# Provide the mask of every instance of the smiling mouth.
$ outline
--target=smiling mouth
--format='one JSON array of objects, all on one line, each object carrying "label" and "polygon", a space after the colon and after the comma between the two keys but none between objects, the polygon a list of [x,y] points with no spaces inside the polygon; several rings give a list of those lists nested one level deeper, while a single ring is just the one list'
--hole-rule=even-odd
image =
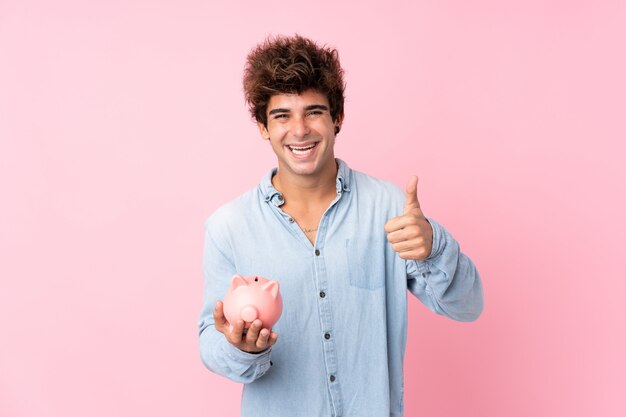
[{"label": "smiling mouth", "polygon": [[286,145],[291,151],[293,153],[296,155],[305,155],[317,146],[318,142],[317,142],[313,144],[305,147],[298,147],[290,145]]}]

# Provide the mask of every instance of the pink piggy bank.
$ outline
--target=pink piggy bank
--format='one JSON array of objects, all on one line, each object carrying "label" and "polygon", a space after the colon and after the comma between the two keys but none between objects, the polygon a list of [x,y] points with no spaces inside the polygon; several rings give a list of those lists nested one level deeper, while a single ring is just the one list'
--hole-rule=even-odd
[{"label": "pink piggy bank", "polygon": [[271,329],[281,316],[283,307],[282,300],[279,290],[279,282],[256,276],[243,277],[239,275],[234,275],[228,292],[223,301],[223,309],[225,317],[232,326],[237,320],[242,319],[245,323],[245,329],[249,328],[251,323],[256,319],[262,320],[263,328]]}]

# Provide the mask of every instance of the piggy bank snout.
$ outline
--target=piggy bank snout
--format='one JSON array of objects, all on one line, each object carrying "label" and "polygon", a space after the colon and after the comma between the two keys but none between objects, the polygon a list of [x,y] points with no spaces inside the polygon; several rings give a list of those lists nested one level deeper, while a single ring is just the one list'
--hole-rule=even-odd
[{"label": "piggy bank snout", "polygon": [[246,305],[241,309],[241,313],[240,314],[242,319],[246,322],[252,322],[256,319],[258,318],[258,311],[255,307],[250,305]]}]

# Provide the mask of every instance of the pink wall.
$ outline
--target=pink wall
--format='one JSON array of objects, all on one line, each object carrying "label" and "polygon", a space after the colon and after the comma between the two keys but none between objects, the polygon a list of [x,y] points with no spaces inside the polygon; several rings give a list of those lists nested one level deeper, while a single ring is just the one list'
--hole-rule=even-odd
[{"label": "pink wall", "polygon": [[237,416],[240,387],[204,370],[197,354],[196,320],[201,300],[202,220],[219,205],[254,185],[275,160],[248,118],[241,94],[240,77],[245,53],[268,33],[300,33],[338,47],[347,73],[347,115],[336,152],[353,167],[403,185],[412,172],[420,176],[420,200],[426,213],[446,225],[482,271],[486,300],[484,315],[477,323],[459,324],[430,314],[417,302],[412,300],[406,370],[407,416],[608,416],[626,416],[626,328],[624,255],[626,197],[624,159],[626,100],[626,3],[617,1],[537,1],[351,2],[319,1],[314,3],[271,1],[212,5],[207,1],[72,1],[0,0],[0,415],[13,417],[146,416]]}]

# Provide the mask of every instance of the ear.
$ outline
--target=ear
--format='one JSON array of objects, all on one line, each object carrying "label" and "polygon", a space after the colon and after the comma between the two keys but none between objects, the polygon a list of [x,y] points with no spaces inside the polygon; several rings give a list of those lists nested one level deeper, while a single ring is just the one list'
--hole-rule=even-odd
[{"label": "ear", "polygon": [[279,290],[279,283],[276,281],[269,281],[262,286],[262,290],[267,291],[271,294],[273,298],[277,298]]},{"label": "ear", "polygon": [[241,286],[246,286],[248,285],[247,281],[241,276],[239,275],[235,275],[232,277],[231,286],[234,289],[236,289]]},{"label": "ear", "polygon": [[269,133],[266,127],[261,121],[257,121],[257,125],[260,133],[263,138],[263,139],[268,140],[270,139]]},{"label": "ear", "polygon": [[334,122],[335,127],[334,128],[335,135],[337,135],[341,129],[344,117],[343,113],[339,115],[338,115]]}]

